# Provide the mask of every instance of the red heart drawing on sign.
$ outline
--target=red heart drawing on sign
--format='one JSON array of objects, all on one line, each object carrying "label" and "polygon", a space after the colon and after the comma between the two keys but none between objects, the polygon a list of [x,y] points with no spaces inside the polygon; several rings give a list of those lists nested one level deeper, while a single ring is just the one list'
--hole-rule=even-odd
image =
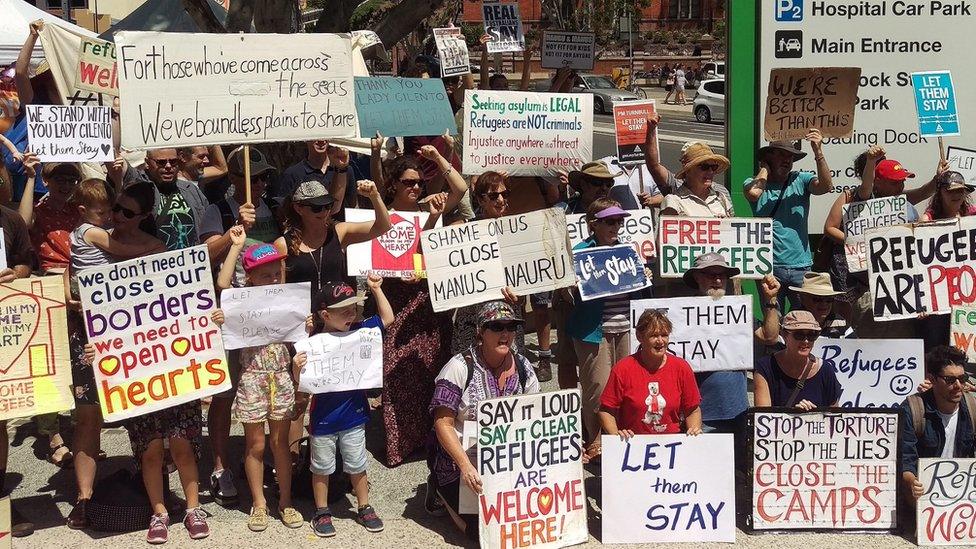
[{"label": "red heart drawing on sign", "polygon": [[[12,317],[15,315],[19,316],[19,326],[28,326],[27,331],[15,333],[20,337],[14,338],[14,333],[6,333],[0,334],[0,346],[5,348],[12,347],[17,351],[11,360],[0,365],[0,373],[5,374],[17,363],[26,351],[29,344],[33,339],[38,329],[41,308],[39,300],[34,296],[23,293],[15,293],[0,300],[0,316],[10,315],[3,324],[11,327],[16,324]],[[33,305],[33,311],[28,311],[29,307],[23,307]],[[9,350],[3,354],[10,354]]]},{"label": "red heart drawing on sign", "polygon": [[540,514],[547,515],[552,509],[554,501],[552,490],[547,486],[538,492],[538,507]]},{"label": "red heart drawing on sign", "polygon": [[415,223],[393,214],[391,216],[392,228],[386,233],[377,238],[384,249],[395,258],[399,258],[413,249],[417,241],[418,235]]}]

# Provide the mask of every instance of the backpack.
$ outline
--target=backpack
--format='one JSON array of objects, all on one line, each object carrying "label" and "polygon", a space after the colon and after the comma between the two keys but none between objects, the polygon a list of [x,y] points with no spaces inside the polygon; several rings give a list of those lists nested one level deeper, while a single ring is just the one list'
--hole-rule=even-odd
[{"label": "backpack", "polygon": [[[921,396],[916,394],[908,397],[907,400],[911,414],[915,434],[917,438],[921,437],[924,431],[924,404]],[[972,432],[976,434],[976,397],[971,393],[963,391],[963,394],[966,404]]]}]

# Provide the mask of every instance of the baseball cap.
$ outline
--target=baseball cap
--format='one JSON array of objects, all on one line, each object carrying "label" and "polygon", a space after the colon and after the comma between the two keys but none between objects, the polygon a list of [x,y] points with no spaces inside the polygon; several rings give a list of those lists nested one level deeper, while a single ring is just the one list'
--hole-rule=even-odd
[{"label": "baseball cap", "polygon": [[268,263],[285,259],[285,255],[280,252],[277,248],[270,244],[264,243],[252,245],[245,249],[242,260],[244,269],[247,272],[255,268]]},{"label": "baseball cap", "polygon": [[335,309],[344,307],[354,304],[361,304],[365,302],[365,297],[359,297],[355,290],[348,284],[344,282],[329,282],[323,285],[316,299],[316,309]]},{"label": "baseball cap", "polygon": [[[252,146],[249,155],[251,176],[254,177],[269,172],[276,171],[275,167],[268,163],[264,154],[258,149]],[[232,174],[241,177],[245,176],[243,146],[234,149],[227,157],[228,169]]]},{"label": "baseball cap", "polygon": [[511,304],[505,301],[497,300],[485,303],[478,312],[478,326],[480,327],[489,322],[498,321],[509,321],[522,323],[523,319],[516,314]]},{"label": "baseball cap", "polygon": [[954,171],[946,171],[939,179],[937,184],[939,188],[944,188],[948,190],[965,189],[970,192],[974,191],[974,186],[966,182],[965,178],[961,173]]},{"label": "baseball cap", "polygon": [[903,181],[909,178],[914,178],[915,174],[907,171],[899,162],[889,159],[884,159],[878,163],[875,169],[875,177],[895,181]]},{"label": "baseball cap", "polygon": [[326,206],[333,204],[334,199],[326,188],[320,181],[314,180],[311,180],[301,183],[292,195],[292,202],[300,204]]}]

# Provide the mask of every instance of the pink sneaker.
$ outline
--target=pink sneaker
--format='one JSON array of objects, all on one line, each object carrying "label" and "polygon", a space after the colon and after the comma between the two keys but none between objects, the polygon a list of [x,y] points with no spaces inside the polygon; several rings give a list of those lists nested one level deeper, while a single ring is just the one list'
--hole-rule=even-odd
[{"label": "pink sneaker", "polygon": [[168,514],[154,514],[151,518],[146,540],[150,544],[162,544],[167,542],[168,536],[168,532],[169,518]]},{"label": "pink sneaker", "polygon": [[183,522],[188,532],[191,539],[202,539],[208,537],[210,533],[209,527],[206,520],[207,514],[200,506],[192,509],[188,509]]}]

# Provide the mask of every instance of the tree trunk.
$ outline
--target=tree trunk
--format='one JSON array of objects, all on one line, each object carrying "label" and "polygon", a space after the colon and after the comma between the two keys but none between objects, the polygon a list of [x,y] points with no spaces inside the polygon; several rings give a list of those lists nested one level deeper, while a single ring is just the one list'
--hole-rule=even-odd
[{"label": "tree trunk", "polygon": [[361,0],[332,0],[322,12],[315,25],[314,32],[319,33],[342,33],[360,29],[351,29],[349,21],[356,7],[360,4]]},{"label": "tree trunk", "polygon": [[300,13],[298,3],[294,0],[262,0],[254,5],[254,22],[255,30],[260,33],[295,33],[299,31],[300,23]]},{"label": "tree trunk", "polygon": [[199,27],[201,31],[207,33],[225,33],[226,30],[216,17],[210,7],[208,0],[182,0],[183,7]]},{"label": "tree trunk", "polygon": [[391,47],[397,43],[415,29],[436,10],[444,4],[445,0],[402,0],[399,4],[389,10],[384,18],[375,25],[373,29],[385,45]]},{"label": "tree trunk", "polygon": [[251,28],[254,16],[254,10],[255,0],[230,0],[226,23],[227,31],[232,33],[249,32]]}]

